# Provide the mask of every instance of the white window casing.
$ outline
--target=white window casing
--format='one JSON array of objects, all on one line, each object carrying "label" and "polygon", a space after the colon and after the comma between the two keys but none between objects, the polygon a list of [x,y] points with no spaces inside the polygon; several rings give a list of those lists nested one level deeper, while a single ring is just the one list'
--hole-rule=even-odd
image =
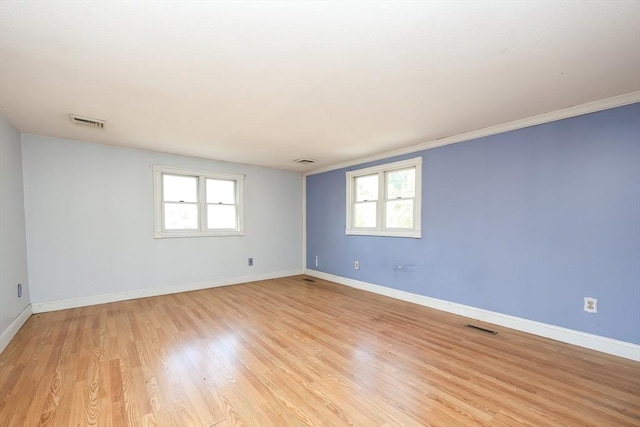
[{"label": "white window casing", "polygon": [[[422,156],[410,159],[346,172],[346,235],[359,235],[421,238],[421,208]],[[390,174],[401,175],[402,171],[413,172],[414,180],[413,192],[409,191],[404,192],[395,190],[396,194],[391,197],[388,182]],[[370,190],[374,188],[377,177],[377,194],[373,195],[373,191],[359,191],[357,187],[358,182],[367,183]],[[406,223],[406,226],[388,226],[388,222]],[[392,216],[392,207],[402,212],[398,215]],[[356,215],[358,211],[362,215]]]},{"label": "white window casing", "polygon": [[[231,174],[153,165],[154,183],[154,218],[155,238],[195,237],[214,236],[244,236],[244,175]],[[194,178],[196,183],[196,200],[164,200],[165,193],[163,188],[165,176],[186,177]],[[183,208],[190,206],[195,206],[197,210],[197,222],[193,228],[172,228],[166,226],[166,209],[167,205],[179,206]],[[213,185],[217,181],[233,183],[233,198],[207,200],[207,183],[208,179]],[[208,227],[209,211],[220,208],[229,212],[235,209],[233,216],[235,224],[217,228]]]}]

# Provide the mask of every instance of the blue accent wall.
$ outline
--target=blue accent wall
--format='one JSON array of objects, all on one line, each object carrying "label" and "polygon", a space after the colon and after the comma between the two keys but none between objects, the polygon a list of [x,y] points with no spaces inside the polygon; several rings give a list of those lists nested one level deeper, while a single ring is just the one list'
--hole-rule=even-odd
[{"label": "blue accent wall", "polygon": [[[307,267],[340,276],[633,343],[640,344],[640,103],[531,127],[307,177]],[[413,157],[423,155],[422,239],[345,235],[345,171]],[[598,314],[583,312],[584,296],[598,297]],[[354,260],[360,261],[360,270],[354,270]]]}]

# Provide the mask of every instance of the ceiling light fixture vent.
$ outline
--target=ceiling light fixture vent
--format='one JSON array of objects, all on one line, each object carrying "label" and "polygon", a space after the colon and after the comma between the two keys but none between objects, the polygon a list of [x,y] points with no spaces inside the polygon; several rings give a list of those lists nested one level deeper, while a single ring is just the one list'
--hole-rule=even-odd
[{"label": "ceiling light fixture vent", "polygon": [[74,124],[92,127],[102,129],[105,127],[106,121],[102,120],[79,116],[74,114],[69,114],[70,119]]},{"label": "ceiling light fixture vent", "polygon": [[316,160],[312,159],[304,158],[300,158],[293,161],[296,163],[301,164],[311,164],[316,162]]}]

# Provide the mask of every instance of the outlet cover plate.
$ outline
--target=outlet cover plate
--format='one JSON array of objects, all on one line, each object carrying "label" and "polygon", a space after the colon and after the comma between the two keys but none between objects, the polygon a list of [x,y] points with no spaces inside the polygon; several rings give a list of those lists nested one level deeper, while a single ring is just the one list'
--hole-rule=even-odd
[{"label": "outlet cover plate", "polygon": [[597,298],[589,297],[584,297],[584,311],[590,313],[597,313],[597,304],[598,300]]}]

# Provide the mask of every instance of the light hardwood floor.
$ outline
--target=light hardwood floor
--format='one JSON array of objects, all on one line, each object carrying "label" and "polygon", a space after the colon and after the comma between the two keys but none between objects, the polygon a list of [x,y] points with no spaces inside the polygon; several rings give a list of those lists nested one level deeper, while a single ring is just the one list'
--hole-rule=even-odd
[{"label": "light hardwood floor", "polygon": [[0,426],[156,425],[197,426],[428,426],[524,426],[636,426],[640,425],[640,364],[631,361],[498,327],[496,336],[464,328],[468,319],[316,279],[312,284],[301,276],[33,315],[0,357]]}]

